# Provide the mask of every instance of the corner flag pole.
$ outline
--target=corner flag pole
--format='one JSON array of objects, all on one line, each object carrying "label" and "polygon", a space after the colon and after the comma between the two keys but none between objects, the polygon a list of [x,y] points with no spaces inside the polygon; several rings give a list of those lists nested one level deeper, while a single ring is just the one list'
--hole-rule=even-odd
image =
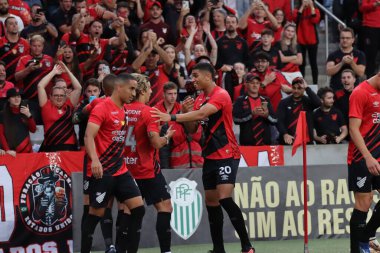
[{"label": "corner flag pole", "polygon": [[[308,204],[307,206],[308,199],[307,180],[307,154],[306,141],[302,141],[303,153],[303,178],[304,186],[303,184],[304,196],[304,253],[309,253],[308,246]],[[305,136],[307,134],[306,131],[302,131],[302,139],[305,140],[309,137]]]}]

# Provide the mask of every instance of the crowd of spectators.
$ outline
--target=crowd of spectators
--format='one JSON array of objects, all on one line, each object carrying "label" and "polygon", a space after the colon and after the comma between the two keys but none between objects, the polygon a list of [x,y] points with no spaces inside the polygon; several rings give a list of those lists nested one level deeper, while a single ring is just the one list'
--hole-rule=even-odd
[{"label": "crowd of spectators", "polygon": [[[311,141],[320,144],[344,142],[347,138],[349,96],[353,89],[365,76],[369,77],[377,71],[376,56],[380,42],[380,23],[376,19],[380,11],[379,0],[351,1],[356,8],[350,8],[350,16],[345,15],[342,19],[353,28],[339,28],[339,49],[329,55],[326,64],[326,74],[331,77],[330,87],[322,87],[316,94],[305,81],[306,62],[310,64],[312,84],[318,84],[318,28],[322,13],[312,0],[295,1],[295,8],[291,10],[291,0],[121,0],[67,0],[51,1],[29,0],[0,0],[0,105],[2,109],[0,120],[0,153],[32,152],[28,131],[34,132],[37,125],[43,125],[45,137],[39,151],[77,150],[83,146],[83,136],[88,114],[85,108],[99,97],[107,95],[107,83],[112,83],[113,76],[124,72],[144,74],[151,83],[152,95],[149,104],[169,113],[180,113],[190,110],[183,101],[189,96],[193,97],[198,94],[191,80],[192,67],[198,62],[211,62],[217,71],[215,82],[228,91],[234,103],[233,114],[234,121],[240,128],[240,145],[252,145],[293,144],[299,111],[306,111]],[[202,129],[191,136],[181,124],[173,124],[176,134],[167,150],[161,156],[164,167],[194,167],[202,163],[201,152]],[[80,124],[79,142],[74,131],[74,124]]]}]

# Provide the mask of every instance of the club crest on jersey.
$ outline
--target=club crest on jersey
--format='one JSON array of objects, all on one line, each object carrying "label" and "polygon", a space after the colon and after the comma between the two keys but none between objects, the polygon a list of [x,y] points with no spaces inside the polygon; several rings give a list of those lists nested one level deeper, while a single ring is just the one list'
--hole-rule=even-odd
[{"label": "club crest on jersey", "polygon": [[27,228],[34,232],[45,235],[52,234],[56,232],[68,229],[72,223],[72,214],[68,211],[69,201],[69,197],[71,193],[71,181],[70,177],[63,169],[56,165],[48,165],[35,171],[28,177],[23,186],[19,197],[20,209],[23,222]]},{"label": "club crest on jersey", "polygon": [[21,44],[20,43],[18,49],[19,53],[24,53],[24,46]]},{"label": "club crest on jersey", "polygon": [[173,207],[173,211],[171,219],[171,227],[175,232],[179,236],[185,240],[189,238],[194,234],[198,227],[202,218],[203,204],[202,196],[198,190],[196,189],[197,183],[186,178],[180,178],[175,181],[173,181],[169,184],[170,188],[171,199]]},{"label": "club crest on jersey", "polygon": [[49,68],[51,67],[51,65],[50,61],[46,61],[45,64],[46,67]]},{"label": "club crest on jersey", "polygon": [[378,108],[380,104],[380,102],[379,101],[375,101],[374,103],[373,101],[373,106],[376,108]]}]

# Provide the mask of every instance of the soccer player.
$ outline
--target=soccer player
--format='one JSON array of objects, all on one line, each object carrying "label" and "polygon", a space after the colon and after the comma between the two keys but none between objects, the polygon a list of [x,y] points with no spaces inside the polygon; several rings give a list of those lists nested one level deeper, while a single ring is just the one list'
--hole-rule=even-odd
[{"label": "soccer player", "polygon": [[203,125],[205,134],[205,142],[203,146],[203,155],[205,159],[203,167],[203,172],[202,179],[205,191],[206,205],[209,219],[211,236],[213,243],[213,253],[225,253],[223,238],[223,216],[222,207],[225,209],[234,227],[240,238],[243,253],[254,253],[255,251],[250,242],[245,225],[241,210],[232,199],[232,193],[234,186],[240,157],[240,153],[232,127],[232,104],[231,99],[227,91],[216,85],[214,81],[215,71],[213,67],[208,63],[199,63],[193,67],[192,75],[192,79],[197,89],[204,91],[197,98],[194,103],[194,110],[183,114],[171,115],[154,108],[152,115],[160,121],[167,122],[171,121],[182,122],[186,122],[189,132],[195,133],[199,122]]},{"label": "soccer player", "polygon": [[354,208],[350,221],[350,227],[351,233],[350,237],[351,247],[351,253],[369,253],[369,238],[374,237],[377,229],[380,225],[380,202],[378,202],[374,208],[372,216],[368,223],[366,223],[367,215],[373,199],[373,190],[380,189],[380,149],[379,145],[380,141],[380,136],[379,132],[380,128],[380,72],[374,76],[360,84],[351,94],[349,104],[349,129],[351,140],[349,144],[348,155],[348,170],[349,190],[354,192],[355,201]]},{"label": "soccer player", "polygon": [[[92,245],[92,237],[97,224],[103,216],[111,195],[116,197],[119,201],[125,204],[131,212],[131,218],[128,225],[128,233],[127,240],[123,241],[121,246],[121,250],[135,253],[138,249],[142,219],[145,212],[140,192],[125,164],[123,155],[127,125],[124,107],[124,103],[130,103],[135,95],[137,83],[133,76],[126,74],[122,74],[117,77],[112,95],[103,102],[99,104],[91,111],[85,135],[85,145],[88,157],[87,174],[90,178],[89,187],[90,208],[88,216],[85,218],[82,230],[81,247],[81,253],[89,253]],[[121,227],[126,229],[127,223],[120,224]]]},{"label": "soccer player", "polygon": [[167,190],[167,185],[160,168],[158,153],[158,149],[168,144],[170,139],[174,133],[170,126],[164,136],[160,138],[160,131],[158,122],[152,117],[151,112],[152,108],[146,104],[148,103],[152,92],[148,77],[140,74],[131,74],[137,79],[136,100],[132,103],[125,106],[126,114],[128,121],[127,137],[125,150],[126,158],[126,163],[137,183],[144,199],[148,205],[154,205],[157,211],[156,231],[159,240],[160,248],[162,253],[171,253],[171,233],[170,224],[172,208],[170,195]]}]

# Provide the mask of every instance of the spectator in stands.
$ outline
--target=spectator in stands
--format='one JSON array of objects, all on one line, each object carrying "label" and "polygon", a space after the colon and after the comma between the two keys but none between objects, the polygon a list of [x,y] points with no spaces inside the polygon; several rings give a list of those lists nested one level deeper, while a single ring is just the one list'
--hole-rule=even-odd
[{"label": "spectator in stands", "polygon": [[277,29],[275,31],[274,37],[274,41],[277,42],[281,40],[281,35],[283,31],[283,27],[284,27],[287,21],[286,20],[284,11],[281,9],[275,9],[273,13],[273,14],[277,21],[278,25]]},{"label": "spectator in stands", "polygon": [[[169,0],[164,4],[163,11],[163,16],[165,21],[169,26],[172,32],[173,31],[177,31],[177,24],[179,24],[180,20],[179,20],[183,9],[182,0]],[[175,34],[175,39],[177,42],[178,35],[179,34]]]},{"label": "spectator in stands", "polygon": [[[6,19],[9,17],[13,17],[17,20],[19,33],[20,32],[24,29],[24,25],[22,20],[20,17],[13,14],[9,13],[9,5],[8,0],[0,0],[0,24],[2,23],[4,24]],[[4,35],[4,31],[3,30],[3,34],[0,34],[1,35]]]},{"label": "spectator in stands", "polygon": [[[180,36],[180,40],[177,40],[179,45],[181,45],[179,43],[185,42],[194,28],[199,27],[196,32],[193,38],[193,45],[196,44],[202,43],[202,39],[203,33],[202,28],[201,30],[202,24],[198,22],[197,24],[196,19],[193,15],[189,14],[190,10],[191,9],[183,8],[181,11],[179,18],[177,22],[177,26],[176,30],[178,35]],[[203,22],[208,23],[207,21],[203,21]]]},{"label": "spectator in stands", "polygon": [[100,83],[97,79],[93,78],[89,78],[91,79],[88,79],[85,85],[84,98],[80,103],[74,112],[72,120],[74,124],[78,124],[79,126],[79,144],[80,148],[84,150],[84,137],[88,119],[88,112],[82,110],[95,99],[99,97],[101,91],[101,87]]},{"label": "spectator in stands", "polygon": [[30,8],[26,2],[21,0],[8,0],[9,8],[9,13],[13,14],[20,17],[22,19],[24,26],[27,26],[30,22],[31,21]]},{"label": "spectator in stands", "polygon": [[275,10],[280,9],[284,12],[286,19],[291,20],[292,16],[291,9],[291,0],[263,0],[264,3],[267,4],[269,11],[273,13]]},{"label": "spectator in stands", "polygon": [[36,130],[36,124],[29,109],[27,101],[21,101],[21,91],[15,88],[12,88],[7,91],[7,96],[8,102],[5,106],[1,114],[0,119],[0,144],[3,149],[9,154],[14,156],[18,153],[32,153],[32,145],[29,133],[30,132],[34,133]]},{"label": "spectator in stands", "polygon": [[[200,168],[203,163],[203,159],[201,155],[202,151],[199,142],[201,138],[201,126],[196,133],[192,134],[188,133],[186,129],[182,124],[175,122],[169,122],[162,125],[161,133],[165,134],[169,126],[171,126],[171,130],[175,131],[168,146],[164,146],[168,149],[160,149],[160,165],[164,168],[170,168],[174,169],[183,168]],[[177,90],[178,88],[175,83],[169,82],[164,85],[163,100],[154,106],[164,113],[174,114],[181,113],[181,105],[177,101]],[[168,160],[167,163],[163,161]]]},{"label": "spectator in stands", "polygon": [[136,58],[137,57],[133,46],[131,40],[127,36],[125,43],[120,44],[118,47],[111,50],[111,57],[110,61],[111,71],[115,74],[117,75],[124,72],[125,73],[130,73],[133,71],[131,65]]},{"label": "spectator in stands", "polygon": [[[75,38],[70,34],[72,34],[70,29],[70,32],[66,33],[62,35],[61,40],[59,44],[58,49],[64,45],[69,45],[75,47],[76,47],[76,42],[77,44],[76,38]],[[84,30],[86,25],[87,15],[86,18],[80,18],[82,17],[78,14],[76,14],[75,16],[74,14],[72,21],[72,26],[75,22],[81,34]]]},{"label": "spectator in stands", "polygon": [[[169,81],[168,75],[171,70],[173,65],[173,61],[167,54],[159,45],[163,43],[162,39],[157,40],[157,36],[154,32],[150,31],[146,31],[148,38],[146,41],[141,53],[133,63],[132,68],[136,71],[149,77],[149,80],[151,84],[152,94],[149,101],[148,105],[153,106],[157,103],[162,99],[163,89],[163,85]],[[160,57],[163,63],[163,64],[158,65]],[[144,67],[142,65],[145,63]]]},{"label": "spectator in stands", "polygon": [[350,69],[346,69],[342,71],[341,80],[342,86],[343,84],[343,89],[339,90],[335,92],[335,106],[342,112],[345,122],[348,123],[349,121],[349,98],[355,86],[356,79],[355,77],[355,73]]},{"label": "spectator in stands", "polygon": [[265,29],[261,32],[261,36],[260,40],[256,40],[252,45],[250,49],[250,58],[252,62],[253,63],[249,62],[251,64],[247,67],[251,68],[253,67],[254,55],[258,53],[259,52],[264,52],[271,56],[270,66],[276,67],[277,66],[278,56],[278,49],[277,47],[273,45],[274,39],[274,33],[272,29]]},{"label": "spectator in stands", "polygon": [[95,64],[95,70],[94,75],[93,77],[97,79],[99,83],[102,83],[103,79],[108,75],[111,73],[110,68],[110,66],[108,62],[104,60],[101,60]]},{"label": "spectator in stands", "polygon": [[[312,142],[313,136],[313,120],[312,114],[313,110],[321,106],[321,101],[318,97],[307,84],[305,80],[299,77],[292,80],[292,95],[282,99],[278,107],[277,113],[277,117],[278,121],[277,126],[280,136],[280,143],[285,144],[292,145],[295,137],[296,127],[298,121],[299,113],[302,111],[306,111],[306,115],[309,135]],[[304,94],[305,90],[307,95],[306,97]]]},{"label": "spectator in stands", "polygon": [[[50,152],[70,150],[74,151],[78,149],[77,141],[72,120],[74,108],[78,103],[81,93],[81,85],[75,77],[65,65],[61,61],[59,64],[55,65],[52,71],[47,74],[38,84],[38,95],[44,126],[44,140],[41,145],[39,152]],[[69,74],[72,84],[73,89],[68,100],[65,89],[56,85],[58,82],[64,82],[63,78],[55,80],[55,85],[52,89],[50,98],[49,100],[45,89],[51,80],[57,75],[61,75],[65,71]]]},{"label": "spectator in stands", "polygon": [[128,0],[125,2],[127,2],[130,13],[129,17],[131,22],[136,25],[139,26],[140,26],[142,21],[144,17],[144,12],[142,8],[141,1],[142,0],[135,0],[137,1],[132,0]]},{"label": "spectator in stands", "polygon": [[224,80],[224,87],[228,92],[233,99],[233,88],[231,82],[231,77],[230,73],[233,68],[233,65],[237,62],[243,62],[245,65],[248,61],[248,47],[247,43],[243,38],[239,36],[237,32],[238,22],[238,18],[232,15],[228,15],[225,22],[226,24],[226,34],[217,41],[218,51],[217,61],[216,68],[225,73]]},{"label": "spectator in stands", "polygon": [[380,1],[376,0],[369,0],[365,1],[360,1],[360,10],[363,14],[363,19],[362,28],[360,34],[362,49],[365,53],[367,66],[365,72],[368,77],[372,77],[378,69],[378,64],[376,64],[377,54],[379,50],[380,46],[380,23],[378,21],[380,14]]},{"label": "spectator in stands", "polygon": [[353,30],[350,28],[342,28],[340,32],[340,40],[339,49],[331,53],[328,57],[326,67],[326,73],[331,77],[330,82],[330,87],[335,91],[343,88],[340,80],[342,71],[346,69],[352,69],[357,77],[355,78],[361,77],[364,75],[366,67],[366,60],[365,56],[363,52],[356,49],[353,46],[355,39]]},{"label": "spectator in stands", "polygon": [[52,21],[56,29],[58,29],[58,30],[60,37],[65,33],[67,33],[71,31],[71,27],[72,19],[74,15],[76,12],[76,8],[72,5],[73,1],[71,0],[60,0],[59,2],[60,4],[58,9],[54,12],[53,16]]},{"label": "spectator in stands", "polygon": [[24,39],[19,36],[18,25],[17,20],[13,17],[8,17],[5,21],[4,25],[6,29],[6,33],[4,37],[0,37],[0,61],[4,62],[7,75],[7,80],[15,84],[16,83],[15,76],[15,72],[18,61],[22,56],[29,54],[30,48],[29,43]]},{"label": "spectator in stands", "polygon": [[347,125],[342,114],[340,110],[334,107],[334,94],[333,90],[329,87],[324,87],[319,89],[317,93],[321,100],[321,106],[313,111],[313,123],[314,127],[313,136],[317,143],[328,144],[338,144],[342,142],[348,135]]},{"label": "spectator in stands", "polygon": [[317,26],[320,20],[320,12],[318,8],[315,8],[313,0],[303,0],[301,6],[297,9],[294,10],[293,18],[294,18],[297,25],[297,33],[298,43],[301,49],[303,61],[300,67],[300,70],[303,76],[305,76],[306,56],[306,52],[308,55],[309,63],[311,68],[313,84],[318,84],[318,68],[317,61],[318,39],[318,35]]},{"label": "spectator in stands", "polygon": [[261,80],[259,76],[251,73],[248,73],[245,77],[244,83],[246,87],[246,94],[238,98],[233,106],[233,117],[234,123],[240,126],[239,144],[243,146],[252,146],[271,145],[271,126],[277,122],[273,109],[268,97],[259,96],[259,91]]},{"label": "spectator in stands", "polygon": [[240,62],[238,62],[234,64],[232,72],[234,72],[236,76],[231,79],[233,79],[234,91],[233,95],[234,93],[233,101],[236,101],[237,98],[245,94],[245,85],[243,84],[244,80],[244,77],[246,73],[246,69],[244,64]]},{"label": "spectator in stands", "polygon": [[247,41],[249,48],[253,42],[260,39],[262,30],[269,28],[277,29],[281,26],[277,22],[276,18],[272,15],[268,8],[266,4],[265,4],[260,0],[253,2],[250,7],[246,12],[240,19],[239,24],[239,28],[244,31],[245,37]]},{"label": "spectator in stands", "polygon": [[0,62],[0,111],[2,110],[4,106],[7,102],[8,98],[7,97],[7,91],[10,89],[14,88],[14,84],[11,82],[7,81],[6,66],[5,62],[1,61]]},{"label": "spectator in stands", "polygon": [[[225,23],[227,15],[226,11],[220,8],[219,8],[212,10],[212,16],[213,26],[211,32],[212,35],[215,40],[217,40],[223,36],[225,35],[226,29],[226,25]],[[208,9],[209,11],[212,9]]]},{"label": "spectator in stands", "polygon": [[163,40],[163,44],[172,44],[175,42],[173,34],[174,30],[172,32],[170,26],[163,21],[161,3],[158,1],[153,1],[149,7],[150,18],[149,21],[140,26],[141,30],[151,30],[157,34],[158,39],[162,38]]},{"label": "spectator in stands", "polygon": [[295,77],[303,76],[300,72],[299,66],[303,63],[303,58],[300,47],[297,43],[296,27],[295,23],[287,23],[284,27],[281,39],[278,43],[279,52],[279,56],[277,64],[277,69],[281,71],[290,83]]},{"label": "spectator in stands", "polygon": [[37,5],[33,5],[31,9],[31,14],[32,20],[30,24],[26,27],[22,31],[20,36],[28,40],[29,40],[35,35],[41,35],[45,40],[44,53],[54,57],[56,48],[54,42],[58,36],[58,32],[54,25],[48,22],[45,16],[44,11],[41,6]]},{"label": "spectator in stands", "polygon": [[[94,5],[89,2],[90,1],[82,0],[76,0],[75,3],[75,8],[77,15],[81,14],[85,17],[84,22],[87,27],[92,21],[97,20],[104,22],[110,20],[116,19],[116,15],[113,11],[109,11],[100,5],[96,4]],[[67,29],[68,27],[63,26],[62,28]],[[70,24],[69,23],[70,27],[72,26],[71,22]],[[75,14],[73,17],[76,16]]]},{"label": "spectator in stands", "polygon": [[40,35],[34,35],[29,42],[31,46],[29,55],[22,56],[19,60],[16,68],[15,79],[18,84],[15,85],[23,89],[23,99],[29,99],[29,107],[35,120],[37,124],[42,124],[42,120],[38,101],[37,90],[37,85],[41,78],[47,75],[52,69],[54,64],[53,62],[53,58],[43,53],[45,43],[45,39]]},{"label": "spectator in stands", "polygon": [[217,44],[209,29],[209,24],[205,23],[202,27],[205,31],[204,31],[207,37],[208,41],[211,46],[211,49],[210,54],[208,54],[206,47],[202,44],[196,44],[192,47],[195,34],[197,33],[197,29],[200,29],[193,26],[191,27],[189,36],[188,37],[184,46],[185,63],[186,67],[188,73],[191,73],[191,68],[197,63],[195,63],[197,58],[201,56],[205,56],[209,55],[209,56],[212,65],[215,66],[216,62],[217,62],[218,48]]},{"label": "spectator in stands", "polygon": [[164,50],[173,63],[173,65],[169,74],[168,75],[170,81],[174,83],[181,89],[185,88],[185,72],[184,68],[180,65],[176,56],[175,46],[168,44],[163,47]]},{"label": "spectator in stands", "polygon": [[[63,47],[59,47],[57,51],[56,58],[58,60],[62,61],[74,75],[79,82],[81,83],[83,79],[82,76],[86,71],[86,69],[90,68],[89,64],[87,65],[88,62],[86,62],[81,65],[80,66],[79,61],[74,47],[70,46],[66,44],[63,44]],[[71,81],[68,74],[64,72],[64,73],[61,74],[61,78],[63,78],[67,84],[67,88],[71,88]]]},{"label": "spectator in stands", "polygon": [[290,85],[283,75],[278,71],[274,69],[270,68],[270,63],[271,57],[267,54],[263,52],[259,52],[254,56],[255,62],[254,60],[255,71],[252,72],[256,74],[260,77],[261,83],[259,93],[261,96],[265,96],[269,98],[275,112],[277,111],[277,108],[282,98],[281,92],[287,93],[291,93],[292,89]]},{"label": "spectator in stands", "polygon": [[82,13],[78,15],[81,17],[73,23],[72,28],[72,36],[77,40],[77,44],[76,44],[79,62],[83,63],[87,61],[92,61],[92,65],[84,75],[84,81],[93,76],[93,73],[95,69],[95,63],[98,61],[109,58],[109,46],[116,47],[120,46],[121,44],[125,43],[125,32],[123,22],[121,18],[117,18],[114,22],[116,27],[119,31],[118,37],[113,37],[109,39],[105,39],[101,38],[103,31],[103,26],[101,22],[96,20],[90,23],[89,30],[88,34],[81,32],[79,28],[81,19],[85,19],[85,17]]}]

